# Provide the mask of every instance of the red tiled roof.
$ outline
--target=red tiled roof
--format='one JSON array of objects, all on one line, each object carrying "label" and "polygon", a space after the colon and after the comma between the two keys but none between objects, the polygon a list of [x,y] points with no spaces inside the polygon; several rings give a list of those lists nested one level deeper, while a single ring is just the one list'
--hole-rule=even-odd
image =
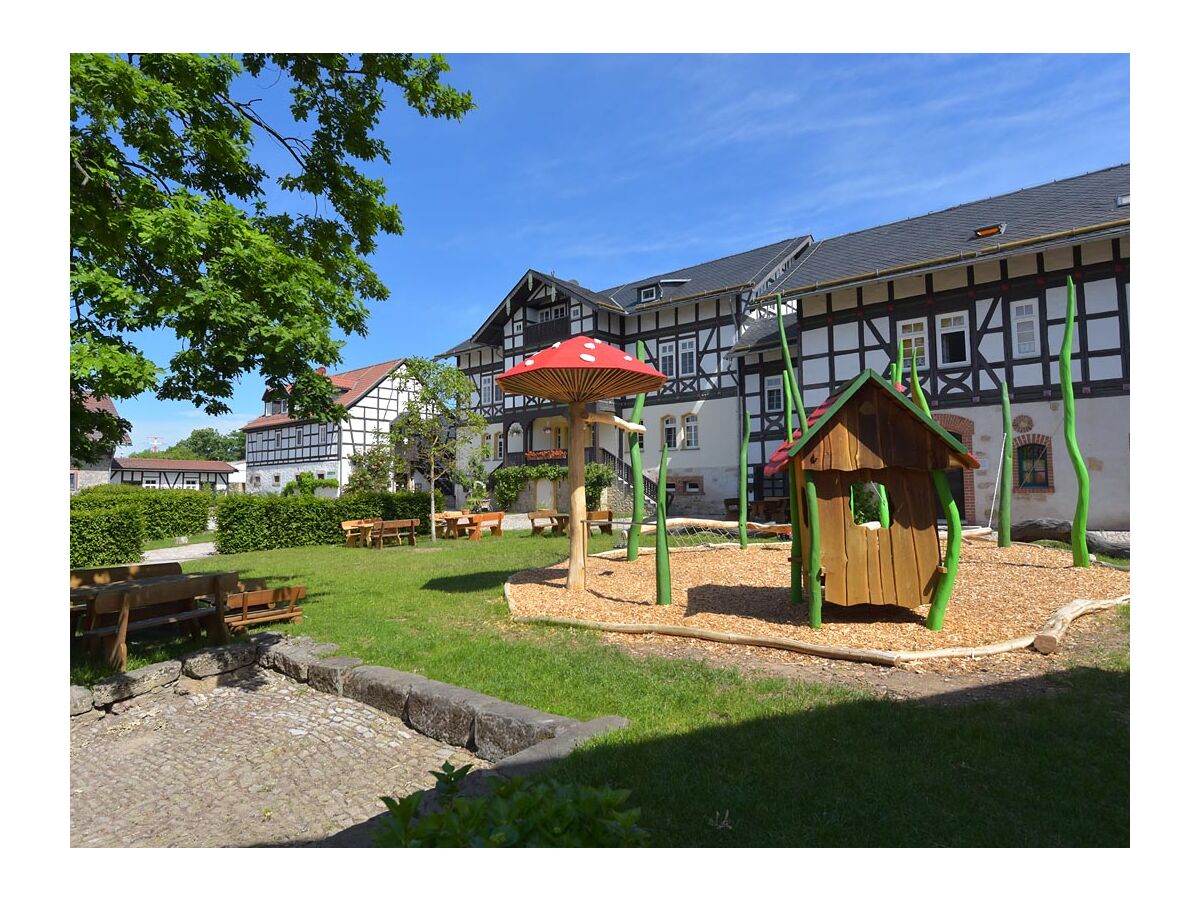
[{"label": "red tiled roof", "polygon": [[114,458],[112,462],[113,468],[127,470],[162,471],[205,472],[231,473],[237,471],[235,467],[229,463],[223,461],[207,460],[185,460],[154,458]]},{"label": "red tiled roof", "polygon": [[[93,395],[87,395],[84,400],[84,404],[87,409],[92,412],[103,412],[107,413],[115,418],[120,418],[113,401],[108,397],[97,397]],[[123,446],[131,443],[128,433],[123,433],[120,442]],[[91,432],[89,436],[95,439],[99,437],[99,432]]]},{"label": "red tiled roof", "polygon": [[[343,389],[344,393],[337,399],[337,403],[349,408],[377,385],[398,366],[403,362],[403,358],[399,358],[340,373],[333,373],[328,376],[333,385]],[[261,416],[242,427],[243,431],[253,430],[302,421],[283,414]]]}]

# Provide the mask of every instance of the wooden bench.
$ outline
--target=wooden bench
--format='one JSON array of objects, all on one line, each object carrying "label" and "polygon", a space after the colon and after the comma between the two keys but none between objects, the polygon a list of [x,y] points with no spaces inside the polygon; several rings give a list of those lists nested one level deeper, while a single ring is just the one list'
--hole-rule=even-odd
[{"label": "wooden bench", "polygon": [[[84,639],[102,639],[105,658],[109,664],[123,672],[127,661],[127,633],[171,624],[190,623],[196,636],[202,627],[213,644],[226,643],[229,633],[225,624],[226,597],[236,588],[238,577],[236,573],[172,575],[116,582],[79,589],[87,592]],[[180,608],[181,603],[194,604],[189,608]]]},{"label": "wooden bench", "polygon": [[465,517],[467,521],[465,529],[469,540],[474,541],[480,540],[483,532],[487,528],[494,537],[502,537],[502,523],[504,515],[503,511],[490,512],[470,514]]},{"label": "wooden bench", "polygon": [[592,527],[598,527],[601,533],[611,535],[613,524],[613,516],[611,510],[587,511],[587,523],[589,532]]},{"label": "wooden bench", "polygon": [[[70,587],[72,591],[117,582],[169,575],[182,575],[182,568],[178,562],[156,563],[73,569],[70,574]],[[87,604],[77,592],[70,606],[70,627],[72,638],[87,609]]]},{"label": "wooden bench", "polygon": [[547,527],[551,528],[553,534],[561,534],[562,530],[558,520],[559,515],[556,510],[542,509],[538,509],[529,513],[529,517],[533,535],[541,535]]},{"label": "wooden bench", "polygon": [[378,523],[375,533],[375,540],[378,548],[382,549],[389,539],[394,540],[398,547],[404,540],[411,546],[415,546],[416,540],[416,530],[420,519],[408,519],[382,521]]},{"label": "wooden bench", "polygon": [[301,622],[303,618],[303,611],[295,605],[306,596],[306,586],[281,587],[273,589],[259,588],[232,593],[226,599],[225,624],[233,630],[240,630],[250,625],[276,621]]}]

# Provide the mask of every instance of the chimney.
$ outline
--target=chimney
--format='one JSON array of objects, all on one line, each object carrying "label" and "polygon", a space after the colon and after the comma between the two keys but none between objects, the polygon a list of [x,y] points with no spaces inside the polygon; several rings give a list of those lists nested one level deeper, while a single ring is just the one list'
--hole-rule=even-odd
[{"label": "chimney", "polygon": [[323,376],[326,375],[326,368],[323,366],[316,369],[316,373]]}]

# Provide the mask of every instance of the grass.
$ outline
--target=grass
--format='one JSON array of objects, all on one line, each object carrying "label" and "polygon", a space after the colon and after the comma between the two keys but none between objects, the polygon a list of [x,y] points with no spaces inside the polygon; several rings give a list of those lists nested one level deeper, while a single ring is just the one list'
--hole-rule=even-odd
[{"label": "grass", "polygon": [[[277,584],[307,584],[304,623],[284,629],[339,643],[341,652],[580,719],[617,713],[632,724],[576,751],[554,776],[630,788],[655,843],[665,845],[1127,845],[1129,841],[1128,660],[1109,655],[1052,681],[1053,692],[1015,701],[938,705],[880,700],[847,688],[749,676],[689,661],[630,657],[586,631],[512,625],[501,597],[501,583],[515,570],[557,562],[568,552],[566,539],[513,535],[474,543],[447,541],[379,552],[324,546],[216,557],[185,563],[186,571],[233,570]],[[610,548],[612,538],[595,536],[592,551]],[[148,660],[150,651],[138,647],[134,658]]]},{"label": "grass", "polygon": [[[1125,569],[1129,569],[1130,565],[1130,558],[1112,556],[1105,554],[1095,554],[1097,560]],[[1072,549],[1069,543],[1053,540],[1045,539],[1032,542],[1041,546],[1070,551]]]},{"label": "grass", "polygon": [[[168,548],[176,546],[180,539],[173,537],[164,538],[146,541],[142,546],[143,551]],[[216,531],[203,531],[186,536],[186,543],[213,542],[216,538]]]}]

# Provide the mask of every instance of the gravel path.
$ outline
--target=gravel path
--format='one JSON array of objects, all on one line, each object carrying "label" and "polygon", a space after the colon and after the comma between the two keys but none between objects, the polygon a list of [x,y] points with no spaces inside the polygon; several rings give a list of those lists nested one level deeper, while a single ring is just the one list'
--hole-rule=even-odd
[{"label": "gravel path", "polygon": [[[446,762],[488,766],[469,753],[410,731],[403,722],[360,703],[317,691],[255,666],[250,675],[202,694],[178,695],[169,688],[135,699],[126,710],[88,722],[72,721],[71,744],[71,846],[250,846],[318,842],[383,813],[380,795],[402,796],[434,785],[430,772]],[[366,838],[358,831],[354,843]]]},{"label": "gravel path", "polygon": [[216,554],[215,542],[200,542],[196,543],[184,544],[144,552],[142,561],[146,563],[175,562],[180,562],[202,558]]}]

